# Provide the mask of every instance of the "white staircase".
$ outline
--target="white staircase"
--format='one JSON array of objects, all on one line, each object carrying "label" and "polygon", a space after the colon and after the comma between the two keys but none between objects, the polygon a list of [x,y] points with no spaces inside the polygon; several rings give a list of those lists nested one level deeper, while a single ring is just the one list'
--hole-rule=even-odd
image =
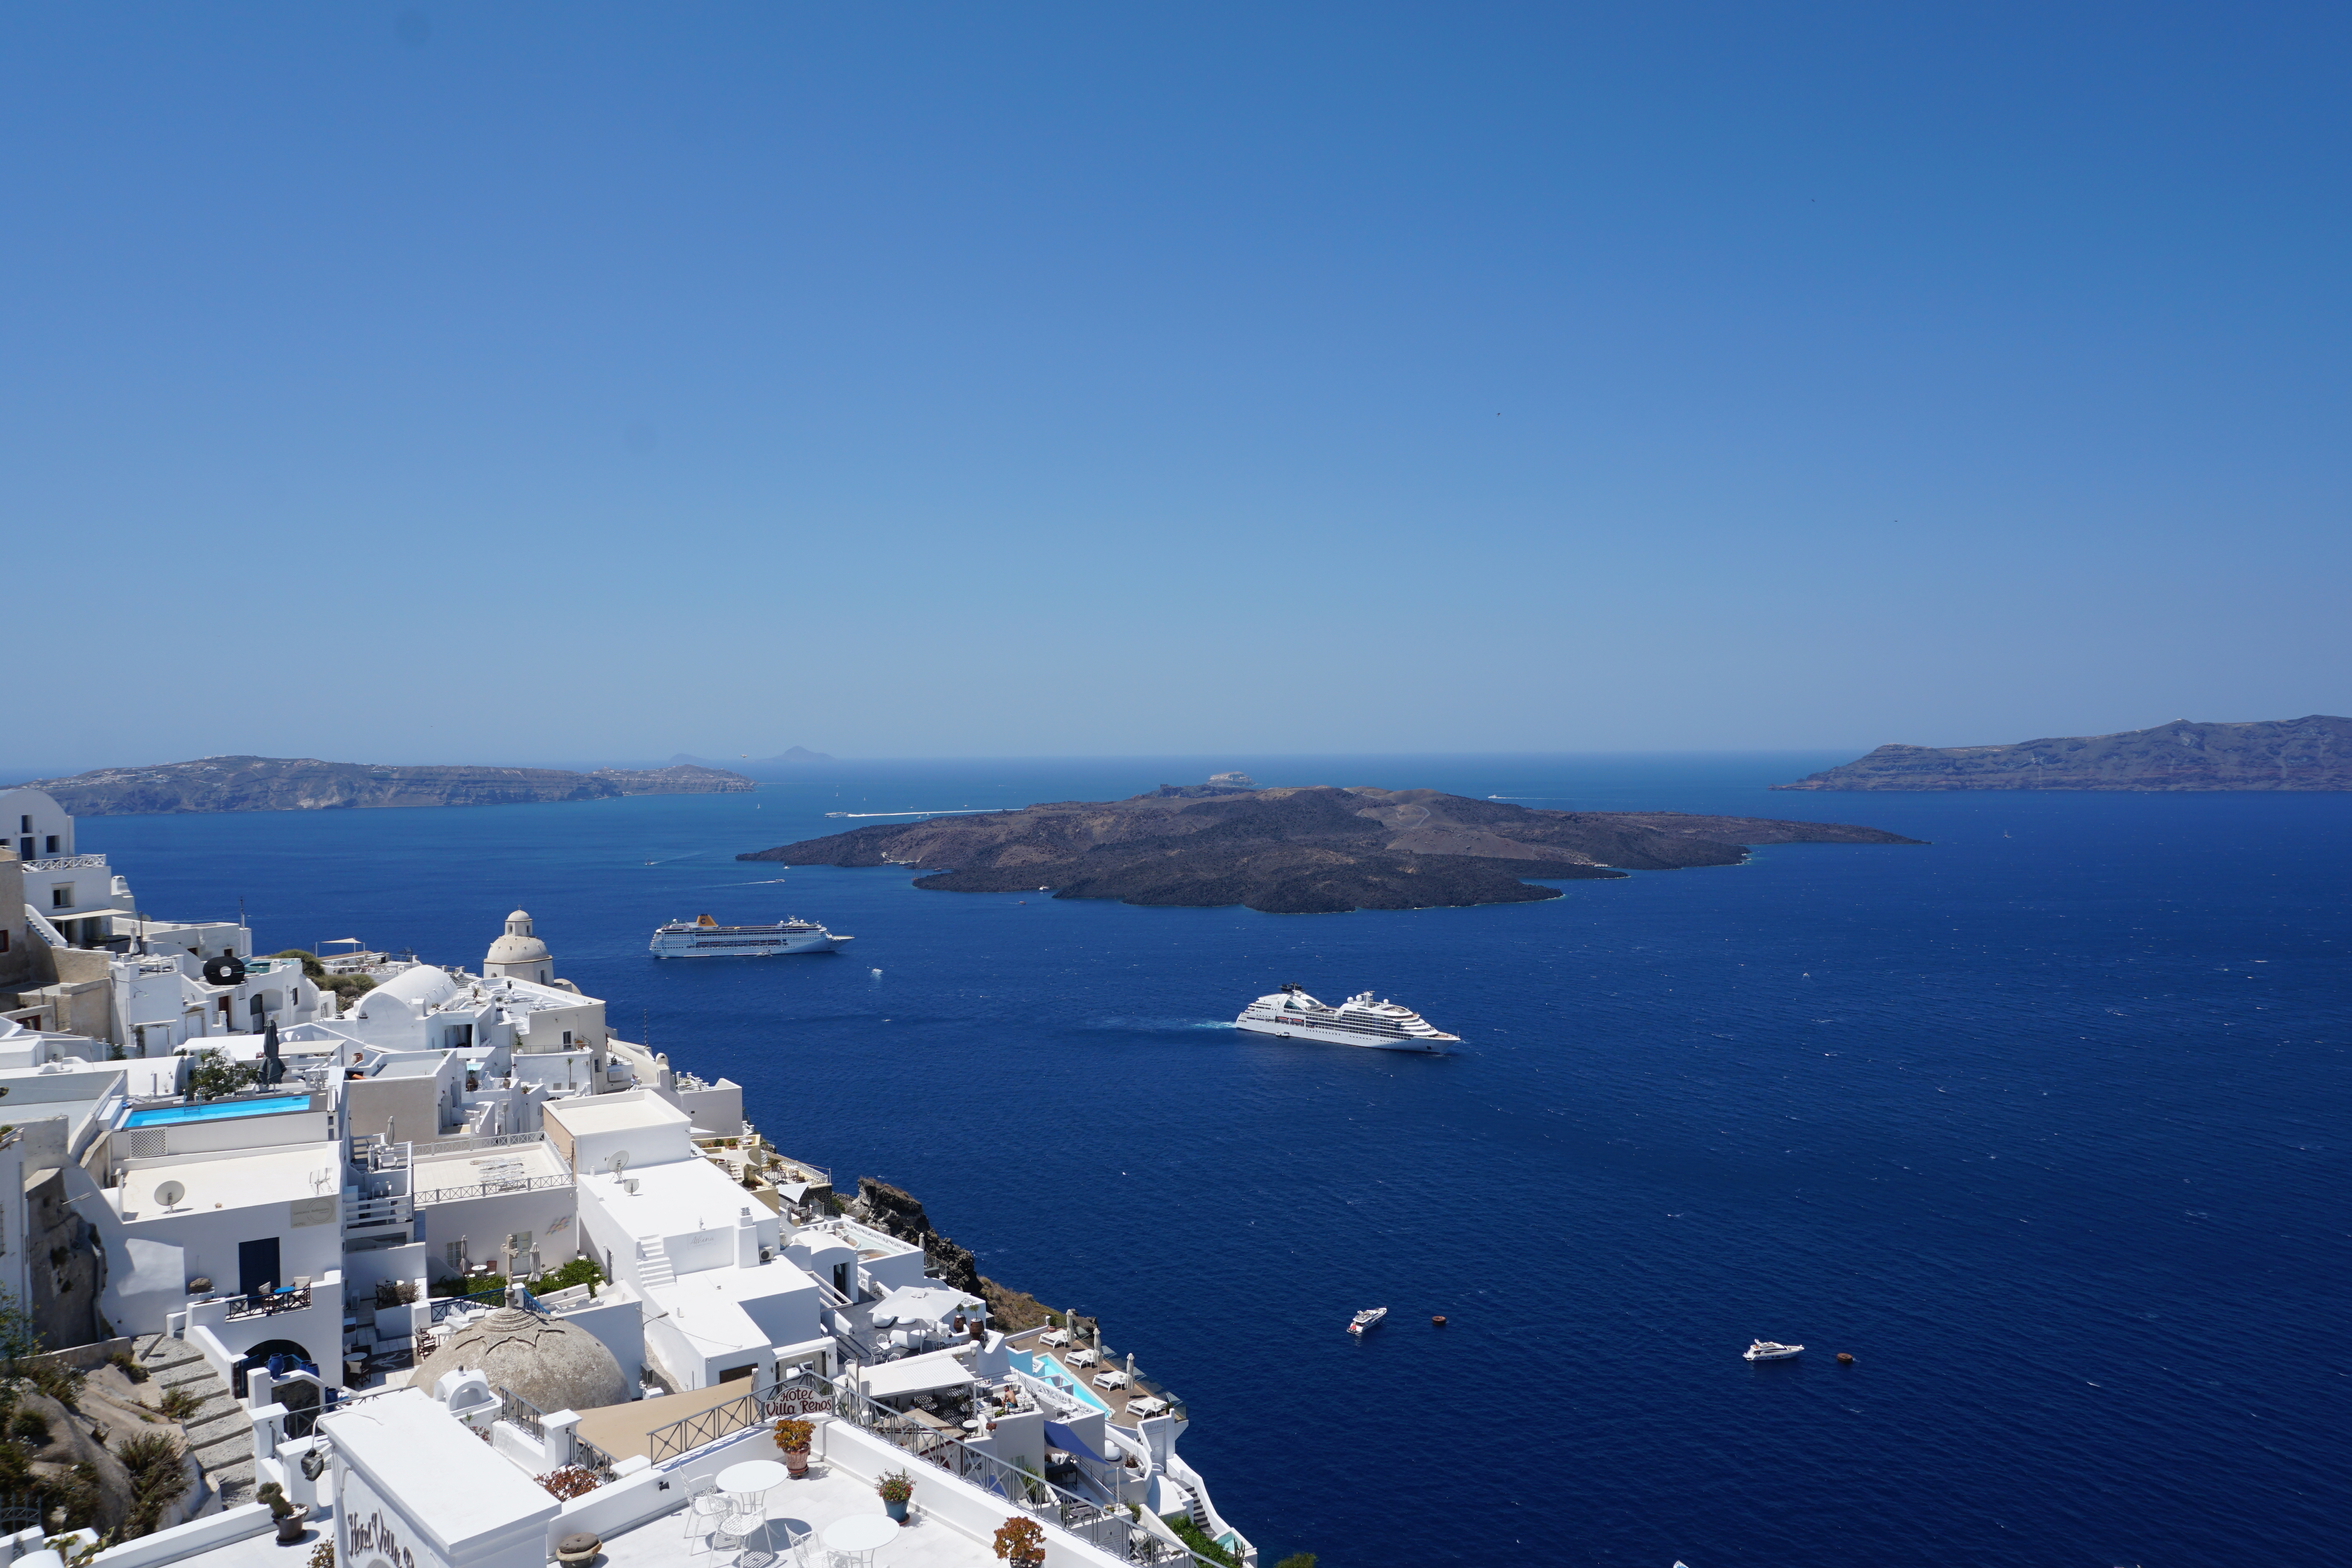
[{"label": "white staircase", "polygon": [[657,1238],[639,1242],[637,1270],[640,1290],[648,1290],[675,1282],[676,1275],[663,1241]]}]

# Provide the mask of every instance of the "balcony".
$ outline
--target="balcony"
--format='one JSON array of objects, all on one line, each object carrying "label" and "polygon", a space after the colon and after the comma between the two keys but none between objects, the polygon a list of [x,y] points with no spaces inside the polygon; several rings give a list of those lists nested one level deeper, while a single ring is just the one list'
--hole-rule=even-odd
[{"label": "balcony", "polygon": [[109,863],[104,854],[91,854],[47,858],[26,861],[23,869],[29,873],[49,873],[104,869]]}]

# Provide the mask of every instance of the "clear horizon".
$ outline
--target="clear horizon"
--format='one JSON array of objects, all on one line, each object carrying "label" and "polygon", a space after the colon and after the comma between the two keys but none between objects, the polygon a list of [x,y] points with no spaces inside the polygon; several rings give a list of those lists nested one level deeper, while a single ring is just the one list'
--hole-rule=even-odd
[{"label": "clear horizon", "polygon": [[21,603],[20,676],[49,700],[0,750],[16,777],[238,753],[358,761],[773,755],[794,744],[847,758],[1705,752],[1967,745],[2352,710],[2345,296],[2347,16],[2339,8],[1585,9],[1529,5],[850,10],[261,5],[0,11],[0,126],[14,152],[0,464]]}]

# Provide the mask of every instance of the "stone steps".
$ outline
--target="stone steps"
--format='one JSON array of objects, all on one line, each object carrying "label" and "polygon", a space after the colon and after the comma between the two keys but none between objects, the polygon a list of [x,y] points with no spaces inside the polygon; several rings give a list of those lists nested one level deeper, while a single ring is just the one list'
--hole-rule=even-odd
[{"label": "stone steps", "polygon": [[250,1500],[256,1483],[249,1416],[200,1353],[166,1334],[139,1340],[133,1353],[149,1372],[157,1392],[182,1388],[204,1397],[196,1413],[181,1423],[187,1452],[198,1462],[207,1484],[219,1495],[223,1507],[233,1507]]}]

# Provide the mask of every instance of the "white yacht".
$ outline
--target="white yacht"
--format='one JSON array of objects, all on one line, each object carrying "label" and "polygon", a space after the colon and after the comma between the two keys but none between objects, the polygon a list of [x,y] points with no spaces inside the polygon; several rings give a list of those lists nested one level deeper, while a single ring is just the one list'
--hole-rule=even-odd
[{"label": "white yacht", "polygon": [[1753,1342],[1748,1349],[1743,1353],[1744,1359],[1752,1362],[1790,1359],[1800,1355],[1804,1348],[1801,1344],[1787,1344],[1759,1340]]},{"label": "white yacht", "polygon": [[1349,1332],[1353,1334],[1361,1335],[1382,1321],[1387,1314],[1388,1309],[1383,1307],[1362,1310],[1354,1315],[1349,1326]]},{"label": "white yacht", "polygon": [[1360,993],[1337,1008],[1328,1007],[1293,984],[1255,1000],[1236,1019],[1237,1028],[1251,1032],[1381,1049],[1441,1053],[1451,1044],[1459,1043],[1458,1036],[1439,1031],[1412,1010],[1385,999],[1375,1001],[1370,991]]},{"label": "white yacht", "polygon": [[833,934],[820,924],[793,918],[771,925],[723,925],[705,913],[693,921],[671,921],[656,929],[648,949],[657,958],[711,956],[762,956],[833,951],[855,938]]}]

